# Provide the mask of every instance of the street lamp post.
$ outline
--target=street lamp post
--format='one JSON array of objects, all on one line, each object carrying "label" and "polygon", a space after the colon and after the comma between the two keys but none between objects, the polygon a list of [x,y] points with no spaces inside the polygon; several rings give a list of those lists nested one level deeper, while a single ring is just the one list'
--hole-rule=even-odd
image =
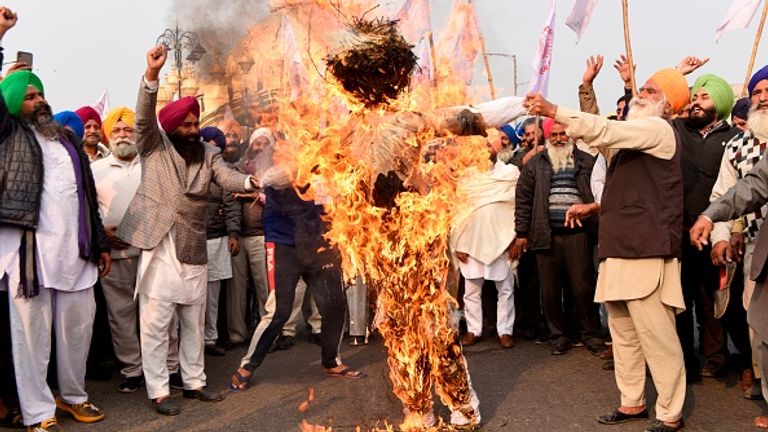
[{"label": "street lamp post", "polygon": [[[163,44],[169,51],[173,51],[174,57],[174,63],[173,65],[177,75],[177,96],[181,98],[183,81],[182,70],[185,60],[190,63],[193,64],[200,60],[207,51],[201,46],[199,36],[193,32],[180,29],[177,22],[175,29],[165,29],[163,33],[158,37],[156,44]],[[188,53],[185,59],[182,55],[185,50]]]},{"label": "street lamp post", "polygon": [[519,84],[524,84],[518,82],[517,59],[515,54],[510,55],[505,53],[487,53],[488,56],[497,56],[509,58],[512,60],[514,70],[513,75],[514,91],[514,95],[517,96],[518,92],[518,88]]}]

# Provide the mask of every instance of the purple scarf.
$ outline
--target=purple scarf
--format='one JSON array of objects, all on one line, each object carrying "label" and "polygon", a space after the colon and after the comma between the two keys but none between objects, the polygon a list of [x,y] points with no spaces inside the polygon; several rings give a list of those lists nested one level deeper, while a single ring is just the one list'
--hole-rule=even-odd
[{"label": "purple scarf", "polygon": [[[84,179],[84,171],[80,157],[74,145],[64,136],[60,136],[60,141],[69,154],[74,170],[77,188],[78,208],[78,246],[80,258],[87,261],[91,259],[92,255],[90,238],[91,234],[90,220],[86,203]],[[39,294],[39,282],[36,264],[36,243],[34,231],[24,230],[19,252],[20,258],[20,279],[18,293],[18,298],[32,298]]]}]

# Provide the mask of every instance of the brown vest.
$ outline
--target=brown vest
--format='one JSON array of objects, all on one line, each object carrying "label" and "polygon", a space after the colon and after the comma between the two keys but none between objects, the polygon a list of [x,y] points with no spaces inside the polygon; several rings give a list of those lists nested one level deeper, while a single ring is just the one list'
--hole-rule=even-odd
[{"label": "brown vest", "polygon": [[680,159],[681,149],[680,142],[676,134],[676,151],[672,159],[666,160],[654,157],[640,151],[622,150],[615,154],[608,169],[601,205],[598,254],[600,259],[617,258],[681,257],[681,239],[683,228],[683,183]]}]

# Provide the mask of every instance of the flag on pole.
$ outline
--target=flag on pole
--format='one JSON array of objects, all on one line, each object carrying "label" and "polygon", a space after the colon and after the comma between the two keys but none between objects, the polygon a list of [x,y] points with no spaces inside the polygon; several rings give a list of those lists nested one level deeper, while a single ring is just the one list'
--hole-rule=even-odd
[{"label": "flag on pole", "polygon": [[551,5],[546,24],[540,36],[537,50],[533,65],[533,73],[530,91],[540,93],[546,97],[548,90],[549,74],[550,70],[552,55],[554,36],[555,12],[555,1],[551,0]]},{"label": "flag on pole", "polygon": [[284,85],[290,86],[291,91],[290,100],[295,101],[301,93],[302,89],[308,81],[307,74],[304,67],[293,29],[287,14],[283,14],[280,31],[281,33],[283,47],[283,61]]},{"label": "flag on pole", "polygon": [[576,0],[576,1],[566,21],[566,25],[576,33],[577,37],[577,45],[582,35],[589,23],[593,12],[597,4],[598,0]]},{"label": "flag on pole", "polygon": [[91,105],[99,114],[102,118],[106,116],[111,110],[109,100],[108,89],[105,89],[95,103]]},{"label": "flag on pole", "polygon": [[724,32],[736,29],[744,29],[748,27],[756,12],[762,0],[734,0],[723,21],[717,29],[715,35],[718,42]]},{"label": "flag on pole", "polygon": [[417,45],[424,39],[431,30],[429,2],[426,0],[406,0],[398,12],[393,19],[399,21],[398,28],[404,37],[410,44]]},{"label": "flag on pole", "polygon": [[476,12],[472,0],[455,0],[452,9],[447,25],[441,32],[437,46],[440,51],[440,57],[448,60],[452,71],[462,81],[470,86],[474,69],[475,61],[480,50],[480,36]]}]

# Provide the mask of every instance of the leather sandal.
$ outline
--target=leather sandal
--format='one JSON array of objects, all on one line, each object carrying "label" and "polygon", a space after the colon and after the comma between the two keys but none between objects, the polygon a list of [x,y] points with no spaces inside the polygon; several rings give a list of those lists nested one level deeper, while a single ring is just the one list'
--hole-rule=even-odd
[{"label": "leather sandal", "polygon": [[635,414],[627,414],[616,409],[610,413],[603,415],[597,417],[598,422],[607,425],[614,425],[637,420],[648,420],[648,413],[647,409]]},{"label": "leather sandal", "polygon": [[662,421],[658,421],[652,426],[644,430],[644,432],[675,432],[680,430],[684,428],[684,422],[682,418],[678,422],[676,426],[671,426],[665,425]]},{"label": "leather sandal", "polygon": [[153,404],[156,411],[160,414],[168,416],[174,416],[180,414],[180,407],[178,403],[169,397],[166,397],[159,401],[153,399]]},{"label": "leather sandal", "polygon": [[228,390],[231,392],[241,392],[247,390],[251,385],[251,381],[253,373],[247,376],[242,375],[238,368],[234,373],[228,385]]}]

